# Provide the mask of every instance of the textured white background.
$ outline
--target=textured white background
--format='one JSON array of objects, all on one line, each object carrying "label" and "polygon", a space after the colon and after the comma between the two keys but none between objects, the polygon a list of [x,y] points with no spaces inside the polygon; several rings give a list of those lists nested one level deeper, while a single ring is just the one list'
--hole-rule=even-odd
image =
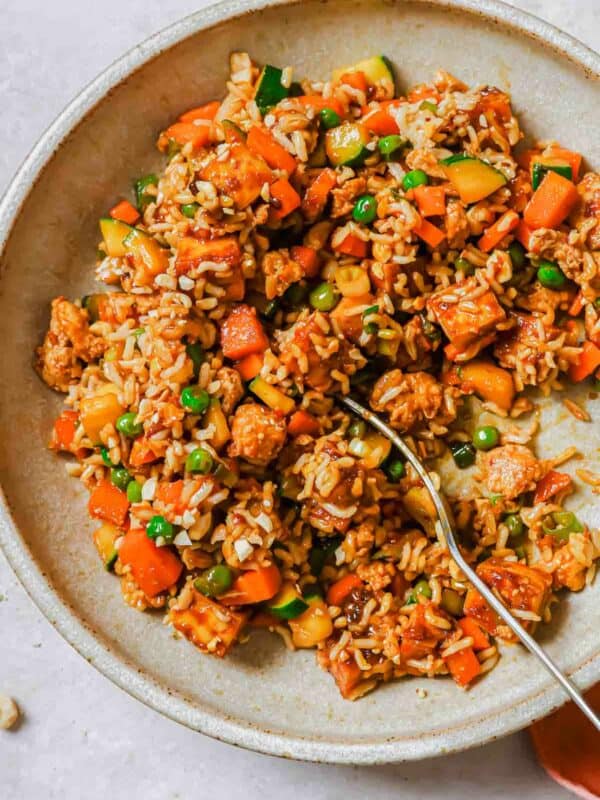
[{"label": "textured white background", "polygon": [[[118,689],[93,669],[62,640],[32,604],[0,555],[0,689],[18,699],[25,716],[16,731],[0,732],[0,800],[96,800],[130,798],[148,800],[221,798],[225,800],[309,797],[313,800],[404,798],[443,798],[447,800],[500,800],[524,796],[538,800],[557,800],[571,795],[550,781],[535,762],[527,735],[516,735],[469,753],[414,764],[374,768],[330,767],[296,763],[245,752],[198,735],[154,713]],[[0,193],[37,138],[76,92],[123,52],[169,23],[210,3],[200,0],[50,0],[16,0],[0,0]],[[539,15],[599,50],[600,46],[600,3],[596,0],[520,0],[513,4]]]}]

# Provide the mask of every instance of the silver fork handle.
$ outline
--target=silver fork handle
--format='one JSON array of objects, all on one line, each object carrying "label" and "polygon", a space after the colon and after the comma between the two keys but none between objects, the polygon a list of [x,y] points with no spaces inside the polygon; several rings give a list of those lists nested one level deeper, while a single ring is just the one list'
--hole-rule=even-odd
[{"label": "silver fork handle", "polygon": [[558,681],[569,696],[596,728],[600,732],[600,718],[590,706],[573,683],[559,668],[546,652],[524,628],[482,580],[464,558],[457,544],[449,518],[441,498],[433,482],[421,462],[400,436],[375,414],[352,398],[344,396],[339,399],[356,414],[384,434],[409,461],[421,479],[429,492],[435,507],[450,554],[471,583],[526,647],[532,653],[538,658],[550,674]]}]

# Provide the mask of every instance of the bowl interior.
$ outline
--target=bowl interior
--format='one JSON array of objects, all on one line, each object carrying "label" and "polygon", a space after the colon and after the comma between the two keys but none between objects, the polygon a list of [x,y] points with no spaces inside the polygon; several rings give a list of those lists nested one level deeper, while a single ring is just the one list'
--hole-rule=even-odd
[{"label": "bowl interior", "polygon": [[[84,489],[67,476],[61,462],[44,447],[61,400],[41,383],[31,368],[31,355],[47,324],[49,301],[59,293],[74,298],[92,289],[95,246],[99,238],[97,220],[118,197],[129,194],[132,180],[161,164],[154,146],[157,132],[182,110],[222,95],[230,51],[245,49],[258,61],[293,66],[296,75],[327,77],[331,69],[379,51],[394,60],[400,87],[430,78],[436,69],[445,68],[470,84],[491,83],[511,92],[528,135],[556,139],[600,165],[600,145],[596,132],[597,82],[569,59],[527,35],[473,13],[417,2],[335,0],[275,7],[233,19],[195,34],[164,51],[109,93],[68,137],[41,175],[22,208],[2,258],[0,287],[1,397],[0,422],[3,438],[0,460],[2,486],[14,521],[31,554],[28,575],[41,570],[60,603],[46,606],[69,632],[69,639],[89,656],[94,651],[104,670],[143,699],[193,727],[264,751],[325,760],[364,762],[418,757],[476,743],[524,724],[559,699],[540,668],[518,648],[507,649],[498,669],[465,694],[448,681],[407,680],[390,685],[354,704],[341,700],[331,678],[319,670],[312,653],[288,654],[277,637],[257,633],[225,661],[205,657],[184,641],[177,642],[156,616],[139,614],[123,605],[116,579],[101,570],[90,536],[94,526],[86,517]],[[561,664],[573,670],[587,663],[586,681],[599,673],[600,586],[567,599],[543,639]],[[553,454],[576,442],[589,458],[598,457],[598,428],[577,422],[552,402],[543,413],[549,425],[538,441],[541,455]],[[583,517],[598,524],[599,510],[593,496],[580,493],[578,502]],[[17,541],[4,522],[3,541]],[[426,699],[416,699],[417,686],[427,688]]]}]

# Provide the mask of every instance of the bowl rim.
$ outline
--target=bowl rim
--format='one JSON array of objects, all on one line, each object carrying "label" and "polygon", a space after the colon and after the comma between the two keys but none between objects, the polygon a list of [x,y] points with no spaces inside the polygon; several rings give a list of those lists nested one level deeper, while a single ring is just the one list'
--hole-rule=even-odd
[{"label": "bowl rim", "polygon": [[[536,694],[515,703],[492,718],[481,718],[471,723],[445,730],[435,730],[420,738],[397,737],[360,743],[315,739],[273,732],[212,711],[201,710],[184,697],[166,689],[117,652],[78,616],[74,608],[58,595],[34,558],[12,517],[7,499],[0,485],[0,545],[9,564],[32,600],[50,623],[77,652],[111,681],[133,697],[177,722],[221,741],[266,754],[322,763],[369,765],[415,760],[452,753],[482,744],[520,729],[561,705],[565,698],[549,679]],[[301,4],[302,0],[223,0],[169,25],[132,48],[112,63],[75,96],[44,132],[15,174],[0,202],[0,259],[23,205],[46,166],[74,129],[110,91],[155,57],[189,37],[240,16],[270,8]],[[600,78],[600,55],[575,38],[533,15],[497,0],[407,0],[407,4],[444,8],[468,13],[528,35],[572,62],[594,79]],[[584,689],[600,677],[600,651],[570,672]],[[395,0],[400,5],[406,0]]]}]

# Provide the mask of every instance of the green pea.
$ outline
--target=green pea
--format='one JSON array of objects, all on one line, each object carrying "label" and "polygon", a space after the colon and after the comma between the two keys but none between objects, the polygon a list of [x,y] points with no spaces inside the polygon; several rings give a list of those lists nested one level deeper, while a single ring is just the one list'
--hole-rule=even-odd
[{"label": "green pea", "polygon": [[287,304],[293,307],[299,307],[305,304],[309,289],[305,283],[301,282],[297,282],[289,286],[284,295],[284,299]]},{"label": "green pea", "polygon": [[445,611],[453,616],[458,617],[462,616],[464,604],[464,597],[454,590],[445,587],[442,592],[441,606]]},{"label": "green pea", "polygon": [[115,486],[121,490],[125,490],[130,480],[130,475],[127,469],[122,467],[113,467],[110,472],[110,477],[111,481]]},{"label": "green pea", "polygon": [[198,447],[189,454],[186,459],[185,466],[187,471],[195,473],[207,474],[211,471],[213,464],[213,459],[210,453],[202,447]]},{"label": "green pea", "polygon": [[395,482],[401,480],[405,473],[405,466],[403,462],[399,459],[394,459],[384,466],[384,470],[386,474],[390,481]]},{"label": "green pea", "polygon": [[104,464],[110,467],[114,466],[113,462],[111,461],[108,448],[101,446],[100,449],[101,456]]},{"label": "green pea", "polygon": [[453,457],[456,464],[460,469],[464,469],[472,465],[475,461],[476,452],[474,446],[469,442],[452,442],[449,446]]},{"label": "green pea", "polygon": [[210,403],[210,395],[203,389],[196,385],[190,385],[183,389],[180,396],[180,401],[182,406],[194,414],[202,414],[208,407]]},{"label": "green pea", "polygon": [[127,497],[130,503],[137,503],[141,502],[142,498],[142,489],[140,484],[135,480],[130,480],[126,487]]},{"label": "green pea", "polygon": [[347,434],[349,439],[356,438],[362,439],[366,432],[366,424],[363,420],[359,419],[354,419],[347,429]]},{"label": "green pea", "polygon": [[116,425],[117,430],[129,438],[134,438],[140,435],[143,431],[143,426],[141,422],[136,422],[137,414],[136,412],[127,412],[117,418]]},{"label": "green pea", "polygon": [[328,129],[326,130],[339,126],[341,123],[341,119],[338,113],[329,107],[324,107],[319,113],[319,115],[323,128]]},{"label": "green pea", "polygon": [[330,311],[337,305],[339,298],[339,292],[331,283],[323,282],[316,287],[310,292],[309,299],[310,304],[315,310],[324,311]]},{"label": "green pea", "polygon": [[425,579],[421,579],[415,584],[414,589],[415,594],[424,596],[429,599],[432,597],[431,589],[427,580]]},{"label": "green pea", "polygon": [[419,106],[419,110],[425,110],[429,111],[434,114],[437,114],[438,110],[438,106],[434,103],[425,99]]},{"label": "green pea", "polygon": [[496,447],[499,441],[499,432],[496,427],[487,425],[476,428],[473,435],[473,444],[476,449],[486,451]]},{"label": "green pea", "polygon": [[393,135],[389,135],[381,138],[378,143],[378,147],[385,160],[389,160],[394,153],[406,145],[406,141],[399,135],[395,134]]},{"label": "green pea", "polygon": [[473,264],[463,257],[459,257],[455,260],[454,265],[455,269],[464,273],[466,277],[474,274],[475,268]]},{"label": "green pea", "polygon": [[194,587],[203,594],[210,597],[213,597],[221,595],[229,590],[233,581],[232,571],[225,564],[218,564],[204,571],[194,582]]},{"label": "green pea", "polygon": [[409,172],[403,177],[402,185],[404,190],[408,191],[419,186],[428,184],[428,177],[424,171],[416,169]]},{"label": "green pea", "polygon": [[508,252],[514,269],[521,269],[525,265],[526,259],[526,253],[525,249],[520,242],[515,240],[508,246]]},{"label": "green pea", "polygon": [[146,528],[146,534],[150,539],[154,540],[161,538],[168,542],[172,541],[174,537],[174,530],[173,525],[169,522],[161,515],[155,515],[149,521]]},{"label": "green pea", "polygon": [[197,378],[199,374],[200,368],[204,360],[204,353],[201,345],[197,342],[195,342],[186,344],[186,354],[191,360],[193,364],[194,376]]},{"label": "green pea", "polygon": [[543,287],[551,289],[560,289],[566,284],[566,277],[560,268],[556,263],[544,260],[539,263],[537,273],[537,278]]},{"label": "green pea", "polygon": [[360,223],[369,224],[375,220],[377,212],[377,201],[373,195],[365,194],[358,198],[354,206],[352,214],[354,220]]},{"label": "green pea", "polygon": [[521,518],[518,514],[510,514],[504,518],[504,523],[507,527],[509,531],[509,535],[514,538],[521,536],[524,530],[524,524]]},{"label": "green pea", "polygon": [[185,217],[193,219],[199,207],[198,203],[192,202],[194,203],[185,204],[181,205],[181,212]]}]

